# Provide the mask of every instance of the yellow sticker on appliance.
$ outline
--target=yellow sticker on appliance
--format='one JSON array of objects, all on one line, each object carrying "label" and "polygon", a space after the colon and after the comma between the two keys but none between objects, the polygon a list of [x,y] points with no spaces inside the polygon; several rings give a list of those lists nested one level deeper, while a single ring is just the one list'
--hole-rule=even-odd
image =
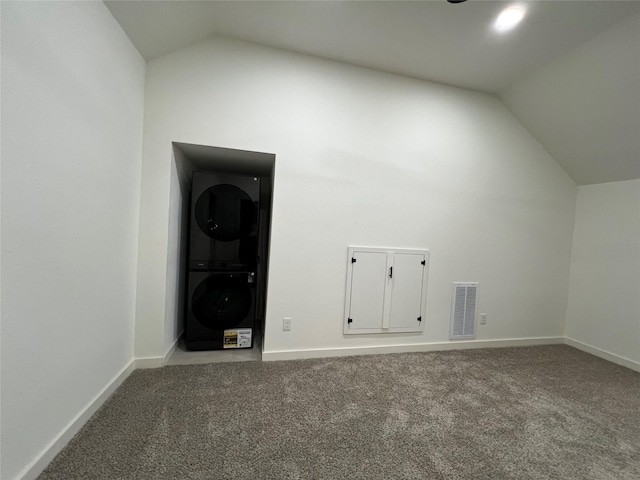
[{"label": "yellow sticker on appliance", "polygon": [[225,330],[224,333],[223,349],[232,348],[238,348],[238,335],[237,330]]},{"label": "yellow sticker on appliance", "polygon": [[252,329],[248,329],[230,329],[224,331],[223,349],[236,348],[251,348]]}]

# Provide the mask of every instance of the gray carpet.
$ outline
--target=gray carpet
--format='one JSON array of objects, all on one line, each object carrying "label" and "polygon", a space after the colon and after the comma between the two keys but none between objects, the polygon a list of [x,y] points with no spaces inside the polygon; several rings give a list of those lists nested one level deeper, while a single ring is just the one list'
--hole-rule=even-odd
[{"label": "gray carpet", "polygon": [[44,472],[39,479],[499,479],[640,479],[640,374],[565,346],[537,347],[367,356],[267,363],[252,362],[165,367],[161,369],[135,371]]}]

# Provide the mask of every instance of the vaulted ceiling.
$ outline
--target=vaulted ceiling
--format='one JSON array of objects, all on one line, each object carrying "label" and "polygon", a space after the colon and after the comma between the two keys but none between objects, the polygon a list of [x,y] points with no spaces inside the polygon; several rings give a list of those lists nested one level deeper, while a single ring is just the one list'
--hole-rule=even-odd
[{"label": "vaulted ceiling", "polygon": [[527,10],[526,16],[517,29],[500,35],[492,29],[492,23],[508,2],[471,0],[456,5],[444,1],[189,1],[156,1],[120,0],[104,2],[145,59],[151,60],[216,34],[297,52],[497,95],[579,185],[640,178],[640,1],[586,0],[516,2]]}]

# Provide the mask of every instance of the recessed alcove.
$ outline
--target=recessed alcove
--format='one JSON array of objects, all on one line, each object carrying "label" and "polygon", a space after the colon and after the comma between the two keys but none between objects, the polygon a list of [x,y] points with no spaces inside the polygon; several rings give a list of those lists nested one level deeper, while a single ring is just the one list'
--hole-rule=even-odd
[{"label": "recessed alcove", "polygon": [[[189,232],[192,176],[193,172],[210,172],[249,175],[260,178],[260,212],[259,229],[265,233],[266,257],[260,260],[258,277],[263,293],[256,302],[256,340],[254,344],[254,350],[261,348],[261,339],[264,327],[268,273],[270,231],[275,160],[275,154],[177,142],[172,142],[172,163],[170,185],[168,258],[167,259],[167,287],[165,326],[165,341],[168,348],[176,347],[183,332],[185,323]],[[257,358],[246,352],[185,352],[179,348],[180,358],[169,363],[196,363],[209,360],[214,361],[253,359]]]}]

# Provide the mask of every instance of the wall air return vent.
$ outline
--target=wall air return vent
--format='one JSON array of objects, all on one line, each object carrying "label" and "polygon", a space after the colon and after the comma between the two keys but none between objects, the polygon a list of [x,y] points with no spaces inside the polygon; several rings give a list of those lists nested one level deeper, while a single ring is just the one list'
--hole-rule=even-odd
[{"label": "wall air return vent", "polygon": [[476,323],[478,299],[478,283],[459,283],[455,282],[453,286],[451,315],[450,336],[450,340],[467,339],[472,339],[476,337]]}]

